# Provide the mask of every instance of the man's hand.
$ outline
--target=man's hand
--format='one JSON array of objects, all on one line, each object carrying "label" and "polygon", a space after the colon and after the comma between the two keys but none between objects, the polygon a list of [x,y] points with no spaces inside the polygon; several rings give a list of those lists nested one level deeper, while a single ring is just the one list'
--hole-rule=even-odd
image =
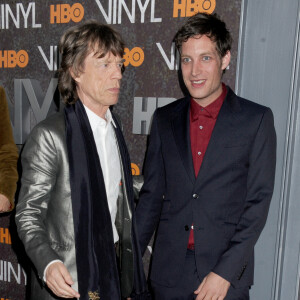
[{"label": "man's hand", "polygon": [[4,195],[2,194],[0,194],[0,213],[4,212],[8,212],[6,211],[10,210],[11,206],[9,199]]},{"label": "man's hand", "polygon": [[71,286],[73,283],[73,281],[70,275],[70,274],[62,262],[55,262],[49,266],[46,271],[46,282],[47,286],[51,289],[54,294],[60,297],[67,298],[79,298],[80,296],[78,292],[74,290]]},{"label": "man's hand", "polygon": [[230,282],[229,282],[220,276],[215,273],[211,272],[203,279],[203,280],[199,287],[198,288],[194,293],[198,295],[195,300],[223,300],[226,296],[227,293],[230,286]]}]

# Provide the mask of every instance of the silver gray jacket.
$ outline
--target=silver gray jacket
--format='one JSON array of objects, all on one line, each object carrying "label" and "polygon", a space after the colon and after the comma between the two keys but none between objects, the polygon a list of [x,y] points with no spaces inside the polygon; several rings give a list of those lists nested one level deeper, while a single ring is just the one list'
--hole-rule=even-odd
[{"label": "silver gray jacket", "polygon": [[[70,273],[74,283],[73,288],[78,291],[73,219],[68,159],[65,132],[65,123],[63,113],[57,113],[37,125],[32,131],[25,145],[21,156],[22,170],[21,188],[18,203],[16,209],[16,221],[19,235],[25,247],[27,254],[36,268],[39,279],[33,274],[31,280],[31,300],[50,300],[54,299],[47,290],[47,287],[41,284],[45,268],[49,262],[58,259],[62,261]],[[131,238],[131,222],[127,222],[131,215],[126,193],[119,193],[118,206],[128,212],[126,216],[122,215],[123,219],[117,218],[117,228],[123,229],[120,235],[120,245],[126,245],[126,249],[120,249],[121,256],[125,251],[127,266],[131,271],[133,259],[127,255],[132,255],[130,250]],[[140,179],[137,184],[140,189],[141,184]]]}]

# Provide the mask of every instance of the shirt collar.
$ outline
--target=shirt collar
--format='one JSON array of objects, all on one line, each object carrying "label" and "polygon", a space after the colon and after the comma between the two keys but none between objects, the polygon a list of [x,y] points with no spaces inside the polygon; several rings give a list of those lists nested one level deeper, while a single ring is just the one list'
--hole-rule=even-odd
[{"label": "shirt collar", "polygon": [[112,115],[110,109],[107,109],[105,116],[105,119],[101,118],[86,106],[83,104],[84,107],[86,111],[90,124],[92,131],[94,132],[99,125],[102,126],[108,126],[111,122],[116,129],[117,127],[112,117]]},{"label": "shirt collar", "polygon": [[220,96],[210,104],[208,106],[204,107],[203,107],[196,102],[192,97],[191,100],[191,113],[192,121],[193,121],[197,120],[200,115],[205,115],[214,119],[216,119],[218,115],[224,100],[227,94],[227,90],[226,86],[223,82],[222,85],[222,92]]}]

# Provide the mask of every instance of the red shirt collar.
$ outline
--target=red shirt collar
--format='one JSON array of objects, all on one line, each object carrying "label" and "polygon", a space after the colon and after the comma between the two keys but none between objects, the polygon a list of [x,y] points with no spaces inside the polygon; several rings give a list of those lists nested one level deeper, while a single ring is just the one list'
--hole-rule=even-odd
[{"label": "red shirt collar", "polygon": [[192,97],[191,100],[191,115],[192,121],[193,121],[197,120],[199,115],[205,115],[214,119],[216,119],[218,115],[224,100],[227,94],[227,90],[226,86],[223,82],[222,85],[222,92],[220,96],[210,104],[208,106],[204,107],[203,107],[196,102]]}]

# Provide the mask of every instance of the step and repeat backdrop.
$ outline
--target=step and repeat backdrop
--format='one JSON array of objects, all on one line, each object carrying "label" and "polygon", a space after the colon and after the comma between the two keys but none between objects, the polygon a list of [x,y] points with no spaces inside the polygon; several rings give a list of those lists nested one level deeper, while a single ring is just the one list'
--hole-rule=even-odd
[{"label": "step and repeat backdrop", "polygon": [[[122,90],[118,104],[112,109],[120,116],[132,163],[132,171],[134,175],[141,175],[152,115],[156,108],[167,104],[183,96],[184,92],[179,85],[179,56],[172,41],[175,34],[186,18],[198,12],[218,13],[227,24],[233,36],[232,62],[224,77],[224,82],[234,89],[241,7],[242,0],[89,0],[46,0],[42,1],[8,0],[0,0],[0,85],[4,87],[8,101],[15,142],[21,148],[34,125],[62,108],[57,86],[57,71],[60,61],[58,50],[58,43],[61,35],[67,28],[89,19],[94,19],[112,26],[122,34],[126,44],[124,57],[126,69],[122,81]],[[0,215],[0,300],[19,300],[26,299],[27,288],[30,284],[30,263],[17,236],[14,221],[14,212]],[[151,250],[150,246],[144,258],[147,273]]]}]

